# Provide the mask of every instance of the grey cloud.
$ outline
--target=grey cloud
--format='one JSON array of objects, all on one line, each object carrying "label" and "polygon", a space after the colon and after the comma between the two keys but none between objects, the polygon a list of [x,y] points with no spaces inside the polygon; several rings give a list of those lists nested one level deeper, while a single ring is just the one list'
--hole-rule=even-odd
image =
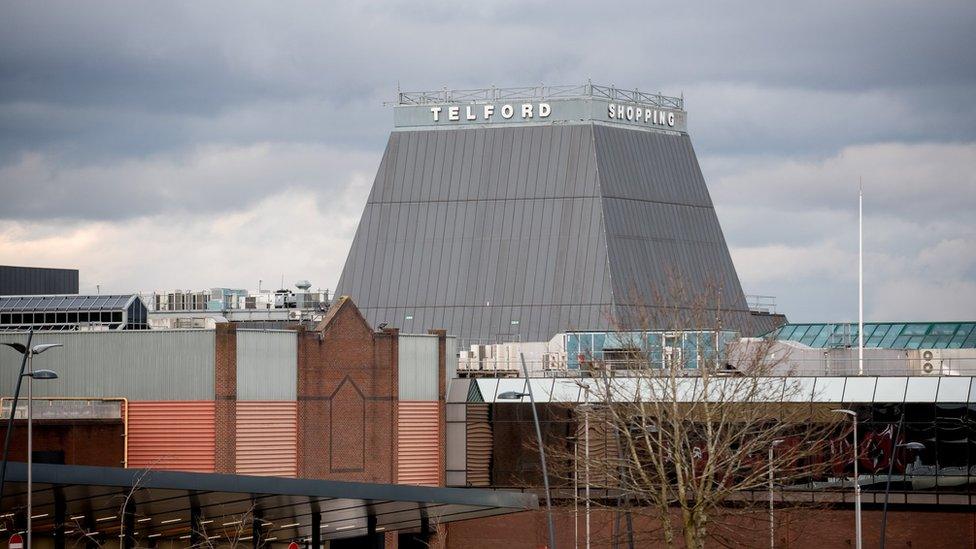
[{"label": "grey cloud", "polygon": [[[1,256],[25,242],[41,262],[60,263],[55,251],[84,243],[62,259],[123,290],[148,280],[169,285],[245,284],[263,274],[251,267],[241,278],[208,266],[190,274],[159,259],[147,262],[144,271],[121,274],[98,267],[125,263],[112,249],[170,239],[153,254],[162,257],[203,237],[208,251],[238,247],[238,236],[221,228],[252,216],[247,249],[256,254],[270,241],[299,247],[286,220],[259,217],[281,199],[315,202],[296,221],[321,234],[295,260],[300,275],[329,279],[338,270],[392,122],[392,113],[380,103],[392,99],[397,82],[405,89],[596,81],[686,96],[693,139],[746,288],[780,295],[783,307],[797,319],[834,320],[852,313],[850,264],[855,224],[853,182],[863,174],[868,192],[868,245],[875,257],[873,313],[898,315],[892,296],[907,290],[937,302],[954,292],[972,294],[973,279],[976,133],[976,4],[968,0],[869,2],[648,3],[644,2],[405,1],[360,3],[278,2],[271,4],[168,2],[5,3],[0,14],[0,223]],[[89,234],[108,235],[100,247],[86,242]]]},{"label": "grey cloud", "polygon": [[79,219],[122,220],[171,212],[210,215],[221,214],[251,206],[261,198],[288,190],[304,191],[312,201],[319,195],[341,194],[350,179],[367,177],[363,166],[372,167],[378,160],[374,155],[318,146],[265,143],[242,147],[204,147],[185,155],[164,155],[100,165],[63,166],[50,157],[38,154],[23,155],[18,162],[0,168],[0,181],[17,182],[5,190],[5,200],[0,201],[0,219]]}]

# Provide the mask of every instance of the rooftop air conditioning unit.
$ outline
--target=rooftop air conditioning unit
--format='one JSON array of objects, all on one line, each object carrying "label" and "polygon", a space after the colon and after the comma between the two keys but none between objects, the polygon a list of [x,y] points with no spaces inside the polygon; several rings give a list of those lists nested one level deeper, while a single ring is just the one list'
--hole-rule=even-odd
[{"label": "rooftop air conditioning unit", "polygon": [[919,369],[921,375],[940,375],[943,369],[942,358],[940,350],[934,349],[920,349],[919,352],[920,364]]}]

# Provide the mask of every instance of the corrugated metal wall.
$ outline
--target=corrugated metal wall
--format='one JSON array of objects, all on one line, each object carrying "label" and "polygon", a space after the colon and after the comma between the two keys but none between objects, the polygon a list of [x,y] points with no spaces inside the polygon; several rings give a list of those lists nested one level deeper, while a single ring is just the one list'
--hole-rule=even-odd
[{"label": "corrugated metal wall", "polygon": [[[214,332],[205,330],[147,330],[143,331],[126,331],[35,333],[33,343],[61,343],[65,347],[50,350],[34,359],[34,369],[51,369],[59,373],[59,379],[34,384],[35,396],[121,397],[133,400],[214,400]],[[19,354],[5,348],[0,353],[0,394],[12,395],[20,363]],[[27,333],[0,333],[0,342],[26,342]]]},{"label": "corrugated metal wall", "polygon": [[33,295],[56,294],[77,294],[79,290],[79,271],[74,269],[45,268],[12,266],[0,266],[0,295]]},{"label": "corrugated metal wall", "polygon": [[200,472],[213,472],[215,464],[215,407],[213,401],[203,402],[145,401],[147,402],[129,402],[128,415],[128,467],[133,468],[148,468],[158,470],[174,470]]},{"label": "corrugated metal wall", "polygon": [[398,414],[397,483],[430,486],[438,486],[441,469],[438,418],[439,402],[400,401]]},{"label": "corrugated metal wall", "polygon": [[399,335],[399,399],[420,401],[425,400],[438,400],[438,337],[433,335],[412,335]]},{"label": "corrugated metal wall", "polygon": [[489,486],[491,479],[491,462],[493,446],[493,434],[489,414],[489,404],[468,404],[466,412],[467,427],[466,440],[466,478],[468,486]]},{"label": "corrugated metal wall", "polygon": [[240,474],[293,477],[297,476],[297,403],[276,401],[251,401],[236,403],[236,472]]},{"label": "corrugated metal wall", "polygon": [[269,331],[245,330],[237,329],[237,400],[277,400],[292,401],[296,400],[297,374],[297,332],[279,330]]}]

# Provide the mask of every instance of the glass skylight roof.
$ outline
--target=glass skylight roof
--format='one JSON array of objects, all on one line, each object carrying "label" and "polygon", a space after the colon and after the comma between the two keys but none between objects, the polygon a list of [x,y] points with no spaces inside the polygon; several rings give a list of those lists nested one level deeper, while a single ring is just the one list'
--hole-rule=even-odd
[{"label": "glass skylight roof", "polygon": [[[930,323],[864,323],[864,347],[869,348],[906,349],[943,349],[976,348],[976,322],[934,322]],[[792,324],[785,324],[771,334],[778,339],[797,342],[814,348],[830,348],[856,346],[858,341],[858,325],[854,323]]]},{"label": "glass skylight roof", "polygon": [[70,311],[104,311],[108,310],[117,311],[126,309],[127,304],[136,297],[131,295],[54,295],[32,296],[0,296],[0,312]]}]

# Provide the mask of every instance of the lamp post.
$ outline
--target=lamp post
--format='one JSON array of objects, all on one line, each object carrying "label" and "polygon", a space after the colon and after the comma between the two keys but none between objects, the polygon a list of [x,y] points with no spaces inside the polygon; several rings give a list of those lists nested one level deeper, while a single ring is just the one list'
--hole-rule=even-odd
[{"label": "lamp post", "polygon": [[856,540],[856,549],[862,549],[861,506],[861,491],[859,482],[858,461],[859,456],[858,447],[857,424],[857,413],[849,409],[835,409],[831,412],[844,414],[851,417],[853,424],[853,434],[854,442],[853,446],[854,456],[854,479],[855,501],[855,518]]},{"label": "lamp post", "polygon": [[774,534],[775,534],[774,511],[774,470],[773,466],[774,448],[783,442],[783,439],[777,439],[771,442],[768,452],[768,467],[769,499],[769,518],[770,540],[770,549],[774,549],[775,541]]},{"label": "lamp post", "polygon": [[585,507],[585,548],[590,549],[591,545],[591,528],[590,513],[591,487],[589,466],[590,462],[589,423],[589,414],[591,407],[589,402],[590,398],[590,384],[582,383],[576,380],[576,384],[583,390],[584,396],[584,404],[581,408],[584,416],[584,455]]},{"label": "lamp post", "polygon": [[883,508],[882,523],[880,539],[880,548],[885,549],[887,515],[892,472],[894,463],[898,448],[906,448],[913,451],[925,450],[924,444],[917,442],[907,442],[909,443],[895,444],[892,448],[892,454],[889,459],[889,464]]},{"label": "lamp post", "polygon": [[[26,361],[26,372],[22,372],[18,381],[18,392],[19,394],[20,379],[27,378],[27,469],[27,510],[26,547],[32,547],[32,406],[32,383],[34,379],[43,380],[52,380],[58,378],[57,372],[44,369],[33,371],[33,357],[52,348],[61,347],[63,344],[40,344],[29,348],[20,344],[12,343],[4,343],[8,346],[25,355]],[[11,424],[17,408],[11,408],[11,420],[7,425]],[[4,458],[8,457],[5,452]]]},{"label": "lamp post", "polygon": [[526,396],[530,398],[535,429],[539,446],[540,456],[544,485],[546,501],[548,533],[549,541],[549,549],[556,549],[549,482],[543,441],[542,437],[540,424],[526,364],[524,358],[524,354],[520,353],[520,358],[526,385],[527,392],[510,391],[499,394],[496,398],[508,400],[516,399],[520,400]]},{"label": "lamp post", "polygon": [[18,404],[21,385],[26,367],[27,357],[28,355],[27,350],[31,345],[33,334],[32,327],[28,332],[28,337],[26,345],[14,343],[4,343],[3,345],[10,347],[22,355],[22,361],[17,380],[10,416],[7,421],[2,458],[2,465],[0,465],[0,502],[2,502],[5,484],[5,475],[7,466],[9,451],[9,446],[14,425],[14,413]]}]

